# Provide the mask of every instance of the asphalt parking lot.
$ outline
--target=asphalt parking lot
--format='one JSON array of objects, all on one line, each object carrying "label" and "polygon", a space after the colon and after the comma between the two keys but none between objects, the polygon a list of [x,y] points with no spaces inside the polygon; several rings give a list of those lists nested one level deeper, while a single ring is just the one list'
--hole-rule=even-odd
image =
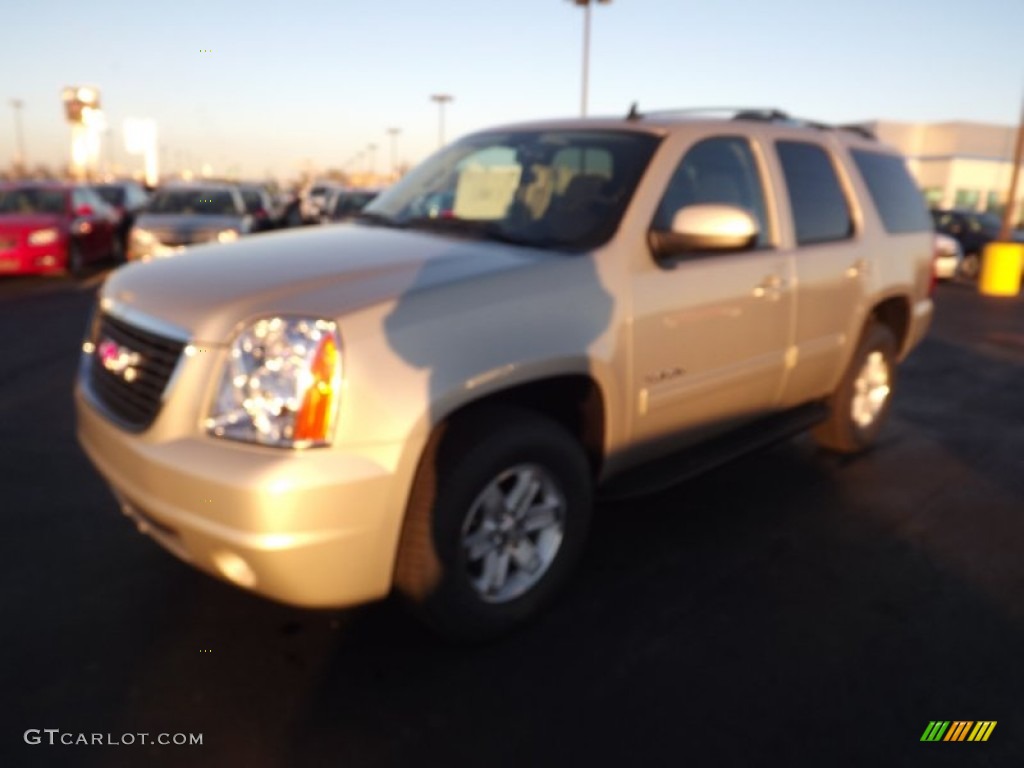
[{"label": "asphalt parking lot", "polygon": [[[2,723],[0,766],[394,766],[687,765],[728,766],[1021,765],[1024,753],[1024,299],[990,299],[963,285],[940,286],[933,332],[904,367],[893,418],[878,449],[856,460],[837,460],[800,437],[654,497],[602,507],[582,570],[556,608],[526,630],[495,644],[467,648],[442,645],[389,602],[344,612],[305,612],[267,602],[190,570],[133,530],[75,443],[70,391],[82,330],[99,274],[87,282],[19,280],[0,284],[0,448],[4,529],[0,562]],[[202,734],[202,745],[29,745],[23,735],[31,728],[90,734]],[[920,738],[931,720],[997,721],[986,743],[921,743]]]}]

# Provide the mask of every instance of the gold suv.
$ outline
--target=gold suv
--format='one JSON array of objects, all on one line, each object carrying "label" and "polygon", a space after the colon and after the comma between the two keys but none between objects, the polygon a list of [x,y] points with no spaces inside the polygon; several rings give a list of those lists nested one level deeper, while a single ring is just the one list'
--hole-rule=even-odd
[{"label": "gold suv", "polygon": [[461,638],[497,634],[525,620],[553,597],[580,557],[595,497],[648,491],[806,427],[830,450],[860,452],[874,441],[890,408],[897,364],[920,341],[931,321],[932,225],[900,155],[861,131],[798,121],[771,110],[711,116],[633,111],[624,119],[565,120],[503,127],[468,136],[437,153],[380,196],[350,225],[260,236],[118,269],[106,283],[87,333],[76,391],[80,442],[136,525],[186,562],[249,590],[295,605],[341,607],[400,592],[436,629]]}]

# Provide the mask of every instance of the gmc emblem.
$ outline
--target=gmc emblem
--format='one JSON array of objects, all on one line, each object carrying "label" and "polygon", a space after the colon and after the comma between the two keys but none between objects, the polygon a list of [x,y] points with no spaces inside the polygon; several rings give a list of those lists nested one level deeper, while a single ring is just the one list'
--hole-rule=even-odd
[{"label": "gmc emblem", "polygon": [[104,369],[129,383],[135,380],[138,375],[137,367],[142,361],[141,355],[137,352],[118,344],[111,339],[105,337],[97,347],[97,357]]}]

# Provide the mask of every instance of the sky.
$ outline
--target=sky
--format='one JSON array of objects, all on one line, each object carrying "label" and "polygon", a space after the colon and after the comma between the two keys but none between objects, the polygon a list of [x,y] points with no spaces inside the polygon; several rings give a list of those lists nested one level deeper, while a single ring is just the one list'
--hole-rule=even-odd
[{"label": "sky", "polygon": [[[6,167],[16,155],[14,99],[21,99],[26,160],[55,166],[68,161],[70,134],[59,95],[66,85],[97,85],[110,126],[114,161],[141,169],[141,161],[126,154],[119,134],[125,117],[153,118],[157,123],[165,170],[208,162],[216,173],[292,178],[305,168],[366,170],[372,143],[375,171],[390,171],[392,143],[387,128],[399,128],[395,144],[399,163],[416,163],[439,146],[439,109],[430,94],[447,93],[455,98],[445,109],[446,140],[500,123],[579,115],[584,12],[568,0],[353,2],[349,0],[262,1],[36,0],[6,4],[3,13],[4,43],[0,51],[0,166]],[[1019,118],[1024,87],[1024,0],[857,0],[616,0],[592,7],[589,114],[625,115],[634,100],[644,109],[713,106],[773,107],[825,122],[966,120],[1014,126]]]}]

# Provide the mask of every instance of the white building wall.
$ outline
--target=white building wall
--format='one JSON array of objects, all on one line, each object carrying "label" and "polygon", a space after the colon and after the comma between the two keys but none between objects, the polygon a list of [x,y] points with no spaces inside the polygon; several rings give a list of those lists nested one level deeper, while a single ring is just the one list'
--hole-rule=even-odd
[{"label": "white building wall", "polygon": [[[963,121],[931,124],[876,121],[865,123],[882,141],[899,149],[908,159],[908,167],[931,205],[939,207],[962,207],[982,211],[996,209],[1005,204],[1012,172],[1012,161],[1017,128]],[[1016,221],[1024,220],[1024,172],[1018,182]]]}]

